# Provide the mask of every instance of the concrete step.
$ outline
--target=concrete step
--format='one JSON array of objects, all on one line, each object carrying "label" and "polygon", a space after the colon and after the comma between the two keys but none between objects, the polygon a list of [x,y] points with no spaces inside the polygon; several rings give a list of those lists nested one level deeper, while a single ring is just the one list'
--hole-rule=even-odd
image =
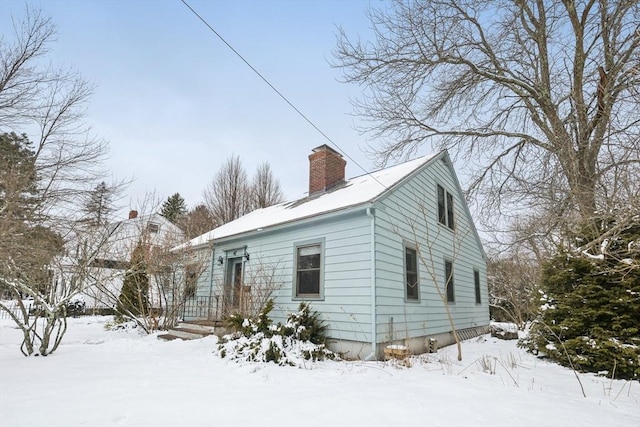
[{"label": "concrete step", "polygon": [[193,331],[201,331],[207,334],[212,334],[216,332],[216,327],[213,325],[205,325],[187,322],[180,322],[175,329],[183,329]]},{"label": "concrete step", "polygon": [[168,333],[176,336],[183,339],[200,339],[212,334],[211,332],[204,332],[202,331],[183,328],[176,328],[168,330]]},{"label": "concrete step", "polygon": [[195,322],[181,322],[172,329],[168,330],[166,334],[159,335],[157,339],[168,340],[180,339],[185,340],[200,339],[210,335],[216,334],[216,333],[221,335],[229,332],[227,327],[223,326],[222,322],[200,321]]}]

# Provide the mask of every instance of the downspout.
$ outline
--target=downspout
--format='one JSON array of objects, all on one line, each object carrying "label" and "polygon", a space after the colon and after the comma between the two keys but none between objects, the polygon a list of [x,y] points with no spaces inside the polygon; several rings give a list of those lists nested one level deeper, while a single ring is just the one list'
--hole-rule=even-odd
[{"label": "downspout", "polygon": [[376,322],[377,318],[376,311],[376,262],[375,239],[375,208],[369,207],[366,210],[366,214],[371,218],[370,229],[370,259],[371,301],[371,352],[365,359],[366,361],[377,360],[377,326]]},{"label": "downspout", "polygon": [[[211,320],[211,312],[213,297],[213,280],[215,260],[215,245],[213,245],[211,249],[211,253],[210,276],[210,291],[208,300],[207,316],[207,320]],[[212,320],[218,320],[217,305],[216,306],[216,319]]]}]

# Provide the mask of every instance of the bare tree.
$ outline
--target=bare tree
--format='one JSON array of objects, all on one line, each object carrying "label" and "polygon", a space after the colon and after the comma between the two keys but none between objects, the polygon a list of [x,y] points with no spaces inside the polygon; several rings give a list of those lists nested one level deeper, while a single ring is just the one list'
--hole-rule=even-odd
[{"label": "bare tree", "polygon": [[555,210],[557,220],[592,221],[594,211],[610,210],[612,202],[598,185],[624,173],[637,174],[640,148],[640,100],[638,96],[640,48],[640,4],[635,0],[575,2],[568,0],[477,2],[454,0],[395,0],[392,6],[369,12],[375,36],[374,42],[353,41],[341,29],[339,33],[335,65],[345,70],[345,81],[363,85],[367,89],[355,110],[371,123],[362,130],[388,141],[375,149],[381,162],[414,152],[426,141],[455,150],[475,170],[471,190],[482,191],[487,203],[488,214]]},{"label": "bare tree", "polygon": [[508,257],[504,257],[490,259],[487,266],[488,274],[489,301],[493,320],[513,322],[519,329],[523,329],[528,321],[532,319],[534,310],[535,293],[539,286],[539,265],[537,260],[529,258],[517,252]]},{"label": "bare tree", "polygon": [[[142,330],[148,333],[174,326],[182,312],[184,302],[190,295],[189,285],[196,285],[192,279],[200,275],[209,259],[206,251],[196,252],[185,242],[185,235],[180,228],[161,215],[154,213],[159,210],[161,203],[154,193],[148,193],[136,202],[135,217],[108,224],[104,227],[109,233],[105,244],[101,247],[95,262],[91,266],[87,279],[89,284],[83,292],[103,307],[117,308],[118,321],[133,321]],[[171,251],[178,246],[182,247],[181,251]]]},{"label": "bare tree", "polygon": [[264,162],[259,165],[254,176],[252,184],[252,208],[255,209],[268,207],[280,203],[284,201],[284,197],[278,180],[274,177],[268,162]]},{"label": "bare tree", "polygon": [[205,204],[211,213],[216,226],[222,225],[235,219],[255,209],[267,207],[284,201],[279,182],[273,175],[269,163],[265,162],[259,165],[251,183],[248,179],[240,158],[236,155],[232,155],[215,175],[212,181],[204,191]]},{"label": "bare tree", "polygon": [[175,242],[168,241],[163,244],[161,249],[152,253],[148,262],[149,272],[153,279],[153,283],[156,287],[162,315],[158,329],[168,329],[175,326],[183,317],[185,304],[188,300],[196,295],[198,278],[205,270],[210,259],[210,251],[193,249],[189,244],[182,244],[180,250],[171,250],[176,247]]},{"label": "bare tree", "polygon": [[100,167],[107,153],[106,143],[91,137],[83,120],[86,105],[93,90],[75,71],[39,66],[38,60],[46,55],[55,34],[54,25],[37,11],[27,8],[22,21],[14,21],[13,34],[0,37],[0,131],[5,135],[29,133],[33,137],[9,138],[3,146],[11,155],[2,158],[0,192],[0,284],[18,302],[18,313],[0,302],[0,308],[8,312],[25,336],[21,348],[25,355],[38,354],[46,355],[55,351],[66,329],[66,306],[81,289],[89,265],[101,240],[94,240],[85,255],[69,263],[64,250],[65,243],[85,233],[79,217],[88,188],[99,183],[104,173]]},{"label": "bare tree", "polygon": [[251,203],[251,190],[246,173],[242,165],[240,158],[236,155],[232,155],[215,175],[212,181],[207,187],[204,192],[204,200],[212,215],[217,225],[221,225],[231,221],[241,216],[250,211]]},{"label": "bare tree", "polygon": [[414,194],[414,200],[420,215],[416,217],[405,216],[404,220],[411,233],[412,239],[418,261],[428,273],[434,288],[443,306],[457,350],[457,360],[462,361],[462,352],[461,341],[450,305],[454,297],[453,291],[454,287],[453,264],[459,258],[463,237],[469,230],[463,231],[460,225],[456,226],[450,243],[449,272],[446,266],[444,278],[438,275],[439,270],[435,263],[439,260],[437,247],[442,244],[442,240],[450,240],[447,238],[441,239],[441,227],[430,227],[428,219],[434,214],[419,195]]},{"label": "bare tree", "polygon": [[222,316],[226,318],[235,314],[249,318],[258,316],[271,298],[273,293],[281,289],[284,283],[283,276],[282,260],[266,260],[259,258],[252,258],[250,263],[246,263],[241,274],[231,286],[225,286],[224,278],[219,277],[216,281],[217,287],[222,293]]},{"label": "bare tree", "polygon": [[208,207],[201,203],[189,211],[182,217],[178,221],[178,225],[185,233],[187,239],[191,239],[203,234],[214,229],[217,225],[216,221]]}]

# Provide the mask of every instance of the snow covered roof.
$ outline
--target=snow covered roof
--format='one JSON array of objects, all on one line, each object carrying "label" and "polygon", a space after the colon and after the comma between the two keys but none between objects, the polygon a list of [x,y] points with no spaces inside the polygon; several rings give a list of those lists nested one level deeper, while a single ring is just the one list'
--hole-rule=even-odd
[{"label": "snow covered roof", "polygon": [[188,242],[173,249],[178,250],[188,247],[197,247],[211,242],[211,241],[236,235],[247,232],[261,230],[266,228],[352,207],[373,201],[437,155],[432,154],[350,179],[335,189],[319,195],[308,197],[291,202],[287,202],[254,211],[195,238]]},{"label": "snow covered roof", "polygon": [[87,235],[77,236],[69,241],[67,247],[70,255],[77,257],[89,250],[98,249],[97,258],[118,261],[129,261],[134,248],[144,235],[145,243],[152,245],[161,245],[174,244],[184,239],[184,233],[175,225],[159,214],[149,214],[109,223],[102,227],[98,227]]}]

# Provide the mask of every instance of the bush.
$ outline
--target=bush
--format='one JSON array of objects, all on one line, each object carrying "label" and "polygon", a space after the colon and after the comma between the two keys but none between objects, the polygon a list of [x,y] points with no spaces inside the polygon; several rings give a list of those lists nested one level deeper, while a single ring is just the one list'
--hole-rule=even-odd
[{"label": "bush", "polygon": [[269,315],[273,307],[273,300],[269,299],[257,317],[253,318],[245,318],[239,315],[230,316],[226,323],[236,331],[223,337],[218,345],[217,351],[220,357],[235,360],[241,360],[261,362],[273,362],[280,365],[302,366],[305,361],[330,360],[338,359],[337,355],[326,348],[326,335],[327,327],[320,318],[319,313],[312,311],[308,303],[301,303],[297,312],[289,314],[286,323],[273,325]]},{"label": "bush", "polygon": [[78,296],[67,303],[66,308],[66,316],[70,316],[77,317],[83,315],[85,312],[86,304],[82,297]]},{"label": "bush", "polygon": [[520,345],[535,353],[541,354],[565,366],[573,365],[577,370],[605,374],[610,377],[624,379],[640,379],[640,268],[628,268],[630,259],[638,264],[638,252],[631,250],[640,240],[640,225],[628,229],[614,241],[609,242],[606,258],[602,260],[589,259],[569,252],[558,255],[544,266],[542,279],[541,309],[538,318],[533,324],[528,338],[521,341]]},{"label": "bush", "polygon": [[130,318],[147,314],[149,310],[149,302],[148,298],[149,286],[149,278],[146,269],[146,265],[144,256],[146,249],[140,242],[134,249],[129,268],[125,274],[125,276],[116,308],[117,316],[122,319]]}]

